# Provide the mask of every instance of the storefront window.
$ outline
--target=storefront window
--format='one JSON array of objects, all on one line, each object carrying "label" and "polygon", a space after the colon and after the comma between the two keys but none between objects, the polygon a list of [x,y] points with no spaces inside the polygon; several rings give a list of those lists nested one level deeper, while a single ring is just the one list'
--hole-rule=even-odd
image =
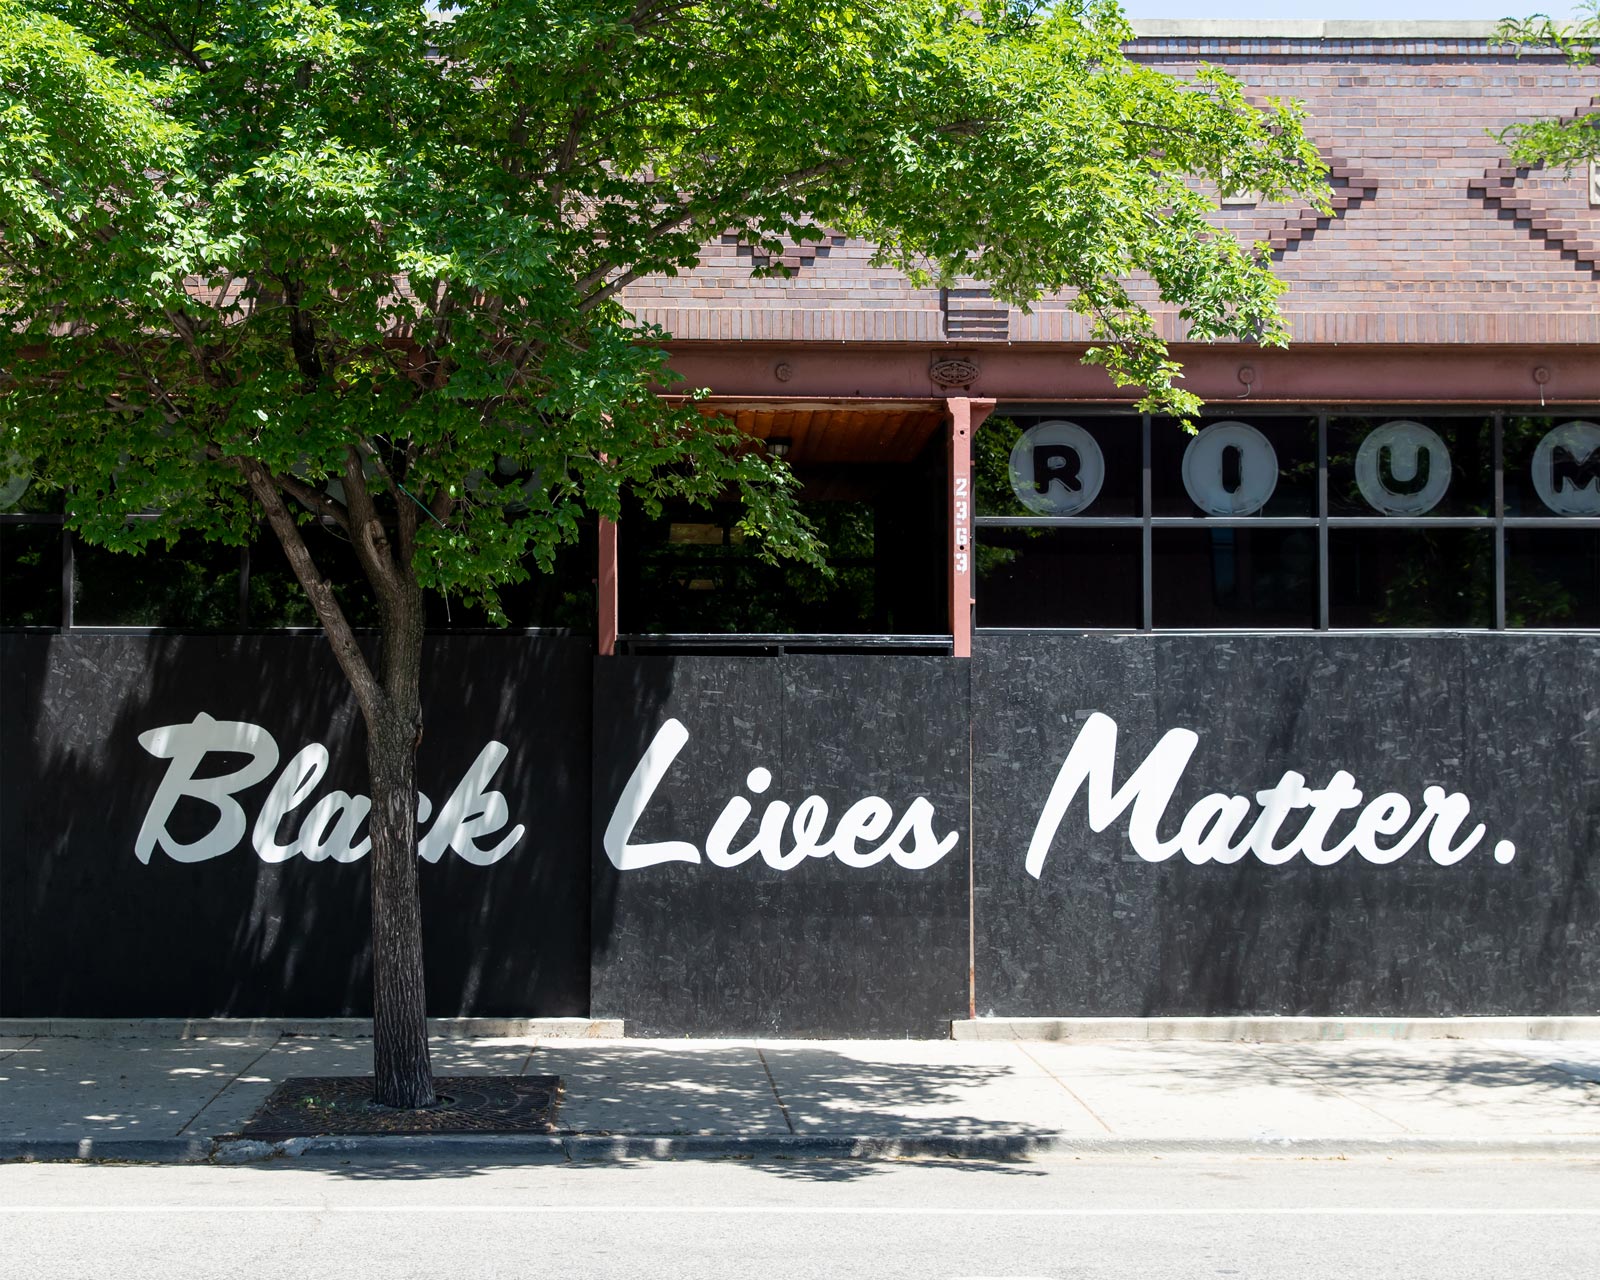
[{"label": "storefront window", "polygon": [[1334,516],[1368,517],[1375,514],[1399,518],[1489,516],[1493,514],[1493,421],[1483,417],[1455,418],[1394,414],[1331,418],[1328,424],[1329,511]]},{"label": "storefront window", "polygon": [[1600,412],[1591,412],[1589,417],[1508,416],[1504,425],[1505,507],[1507,517],[1600,517]]},{"label": "storefront window", "polygon": [[931,636],[949,632],[942,558],[945,533],[943,444],[940,440],[924,446],[916,457],[900,464],[802,460],[791,463],[800,488],[801,509],[825,544],[828,572],[792,561],[766,562],[757,541],[738,530],[740,508],[732,502],[705,508],[675,502],[654,517],[634,502],[618,522],[619,630],[626,637],[704,635]]},{"label": "storefront window", "polygon": [[[1355,413],[1295,411],[1219,414],[1202,419],[1192,434],[1171,420],[1070,409],[1045,412],[1030,406],[1026,413],[1001,411],[977,434],[974,463],[978,496],[976,618],[979,628],[1243,629],[1600,627],[1600,414],[1389,411]],[[1130,623],[1127,593],[1138,582],[1137,623]]]},{"label": "storefront window", "polygon": [[905,587],[890,574],[879,575],[879,513],[872,502],[860,501],[808,502],[804,510],[826,545],[830,573],[790,562],[772,564],[762,559],[758,545],[736,528],[740,512],[733,506],[672,508],[654,520],[637,511],[620,523],[619,568],[622,631],[634,634],[828,634],[887,633],[905,628]]},{"label": "storefront window", "polygon": [[[250,547],[247,626],[253,630],[317,627],[320,623],[275,534],[263,527]],[[380,623],[377,607],[350,543],[340,530],[322,524],[301,525],[301,535],[319,571],[331,585],[348,622],[356,628],[376,627]]]},{"label": "storefront window", "polygon": [[1155,419],[1151,427],[1151,474],[1153,509],[1155,515],[1200,517],[1215,516],[1314,517],[1317,513],[1317,419],[1307,416],[1277,418],[1228,416],[1202,420],[1192,435],[1173,420]]},{"label": "storefront window", "polygon": [[1141,591],[1141,539],[1138,529],[983,528],[978,531],[976,562],[981,588],[981,621],[986,627],[1044,627],[1074,629],[1133,629],[1139,626]]},{"label": "storefront window", "polygon": [[242,562],[240,549],[206,542],[198,538],[182,538],[171,550],[157,547],[139,554],[120,553],[78,541],[73,560],[73,624],[87,626],[172,628],[201,631],[236,630],[240,615],[239,587]]},{"label": "storefront window", "polygon": [[[1600,629],[1600,410],[1495,411],[1258,409],[1205,416],[1191,435],[1174,421],[1094,406],[1001,408],[973,437],[975,616],[979,628],[1097,630],[1488,628]],[[637,636],[698,634],[935,637],[947,632],[945,446],[933,437],[903,462],[815,461],[796,464],[804,506],[828,548],[830,573],[790,563],[767,564],[739,532],[734,507],[625,512],[619,542],[621,632]],[[216,631],[316,627],[316,619],[275,538],[264,533],[247,550],[191,542],[137,556],[113,554],[63,532],[61,499],[21,474],[0,487],[0,625],[7,627],[109,626]],[[501,592],[513,628],[594,627],[596,532],[589,526],[579,544],[561,549],[553,567]],[[356,628],[376,627],[379,616],[348,543],[335,528],[306,525],[303,533]],[[460,600],[428,597],[430,629],[489,628],[486,614]]]},{"label": "storefront window", "polygon": [[1329,544],[1331,625],[1336,628],[1487,628],[1493,624],[1493,535],[1490,529],[1448,528],[1334,529]]},{"label": "storefront window", "polygon": [[1238,526],[1155,530],[1153,537],[1153,594],[1155,627],[1166,629],[1314,628],[1317,620],[1317,540],[1315,530]]},{"label": "storefront window", "polygon": [[1060,516],[1106,517],[1137,516],[1140,509],[1141,445],[1139,420],[1121,416],[1065,413],[992,418],[974,437],[973,464],[978,515],[999,517]]},{"label": "storefront window", "polygon": [[61,527],[53,523],[0,523],[0,627],[59,627],[62,617]]},{"label": "storefront window", "polygon": [[[525,581],[502,586],[496,594],[511,629],[549,628],[568,629],[582,633],[592,632],[595,625],[596,601],[595,584],[597,553],[594,522],[586,522],[578,542],[558,547],[550,573],[542,572],[531,559],[527,565],[529,576]],[[498,630],[483,609],[430,590],[425,596],[426,619],[429,630]]]},{"label": "storefront window", "polygon": [[1508,626],[1534,628],[1600,628],[1600,529],[1538,529],[1509,529],[1506,548],[1506,609]]}]

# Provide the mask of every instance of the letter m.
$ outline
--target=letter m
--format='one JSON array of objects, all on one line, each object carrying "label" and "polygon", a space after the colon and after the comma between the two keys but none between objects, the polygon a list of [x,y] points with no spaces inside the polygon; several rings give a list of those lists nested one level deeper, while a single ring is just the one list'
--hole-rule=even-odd
[{"label": "letter m", "polygon": [[1085,722],[1058,773],[1034,831],[1025,861],[1026,871],[1037,879],[1064,815],[1081,788],[1087,783],[1089,825],[1097,834],[1116,820],[1131,805],[1130,840],[1136,852],[1147,861],[1161,861],[1177,850],[1177,840],[1162,845],[1157,835],[1158,823],[1197,744],[1198,734],[1180,727],[1167,732],[1123,786],[1113,794],[1117,723],[1107,715],[1096,711]]},{"label": "letter m", "polygon": [[1565,445],[1556,445],[1551,452],[1552,491],[1559,494],[1568,484],[1575,491],[1581,491],[1592,484],[1600,494],[1600,447],[1593,449],[1581,460]]}]

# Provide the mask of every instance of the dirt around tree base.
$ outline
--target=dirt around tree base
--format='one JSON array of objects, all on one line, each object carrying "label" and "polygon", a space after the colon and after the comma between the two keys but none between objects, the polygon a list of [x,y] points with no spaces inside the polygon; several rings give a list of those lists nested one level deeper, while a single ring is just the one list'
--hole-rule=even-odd
[{"label": "dirt around tree base", "polygon": [[382,1106],[375,1101],[373,1077],[289,1077],[279,1084],[242,1129],[241,1137],[273,1141],[296,1137],[337,1135],[502,1134],[553,1132],[562,1083],[557,1076],[479,1077],[436,1077],[437,1105],[426,1109],[406,1110]]}]

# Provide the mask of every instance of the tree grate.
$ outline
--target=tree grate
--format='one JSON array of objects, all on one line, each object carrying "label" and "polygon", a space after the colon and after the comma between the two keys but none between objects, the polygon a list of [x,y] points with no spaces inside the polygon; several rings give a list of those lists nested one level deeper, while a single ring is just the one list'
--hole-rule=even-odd
[{"label": "tree grate", "polygon": [[241,1130],[242,1137],[264,1140],[330,1135],[504,1134],[553,1132],[562,1083],[557,1076],[489,1076],[435,1077],[436,1107],[406,1111],[382,1106],[373,1099],[374,1080],[371,1076],[289,1077],[279,1084]]}]

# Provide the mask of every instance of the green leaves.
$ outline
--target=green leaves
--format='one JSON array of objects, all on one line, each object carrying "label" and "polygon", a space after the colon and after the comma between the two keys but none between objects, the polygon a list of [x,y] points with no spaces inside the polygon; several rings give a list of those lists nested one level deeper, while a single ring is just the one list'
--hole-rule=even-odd
[{"label": "green leaves", "polygon": [[[1494,135],[1510,148],[1510,157],[1517,165],[1555,165],[1570,169],[1585,161],[1600,161],[1600,111],[1590,109],[1568,117],[1532,121],[1509,126]],[[1600,0],[1577,4],[1573,21],[1561,23],[1542,13],[1523,19],[1505,19],[1497,32],[1502,42],[1516,46],[1519,58],[1524,50],[1555,51],[1576,67],[1592,66],[1600,56]]]},{"label": "green leaves", "polygon": [[705,243],[728,231],[773,250],[824,225],[873,239],[882,260],[927,283],[974,275],[1020,306],[1060,293],[1093,322],[1100,345],[1091,357],[1164,408],[1193,411],[1148,307],[1160,297],[1177,308],[1191,339],[1283,340],[1276,283],[1261,252],[1218,230],[1197,178],[1320,202],[1323,170],[1292,105],[1250,103],[1232,79],[1210,67],[1183,83],[1123,57],[1128,28],[1111,2],[1010,0],[507,0],[464,3],[440,20],[412,0],[120,0],[0,1],[0,295],[3,410],[9,434],[56,486],[85,535],[120,546],[193,529],[228,542],[247,537],[254,513],[245,479],[263,474],[299,517],[359,531],[378,519],[393,561],[364,561],[376,589],[392,572],[495,610],[494,593],[577,538],[585,512],[616,516],[628,492],[653,511],[670,498],[743,498],[743,530],[774,556],[821,563],[786,469],[672,383],[658,332],[637,326],[621,302],[640,275],[692,270]]}]

